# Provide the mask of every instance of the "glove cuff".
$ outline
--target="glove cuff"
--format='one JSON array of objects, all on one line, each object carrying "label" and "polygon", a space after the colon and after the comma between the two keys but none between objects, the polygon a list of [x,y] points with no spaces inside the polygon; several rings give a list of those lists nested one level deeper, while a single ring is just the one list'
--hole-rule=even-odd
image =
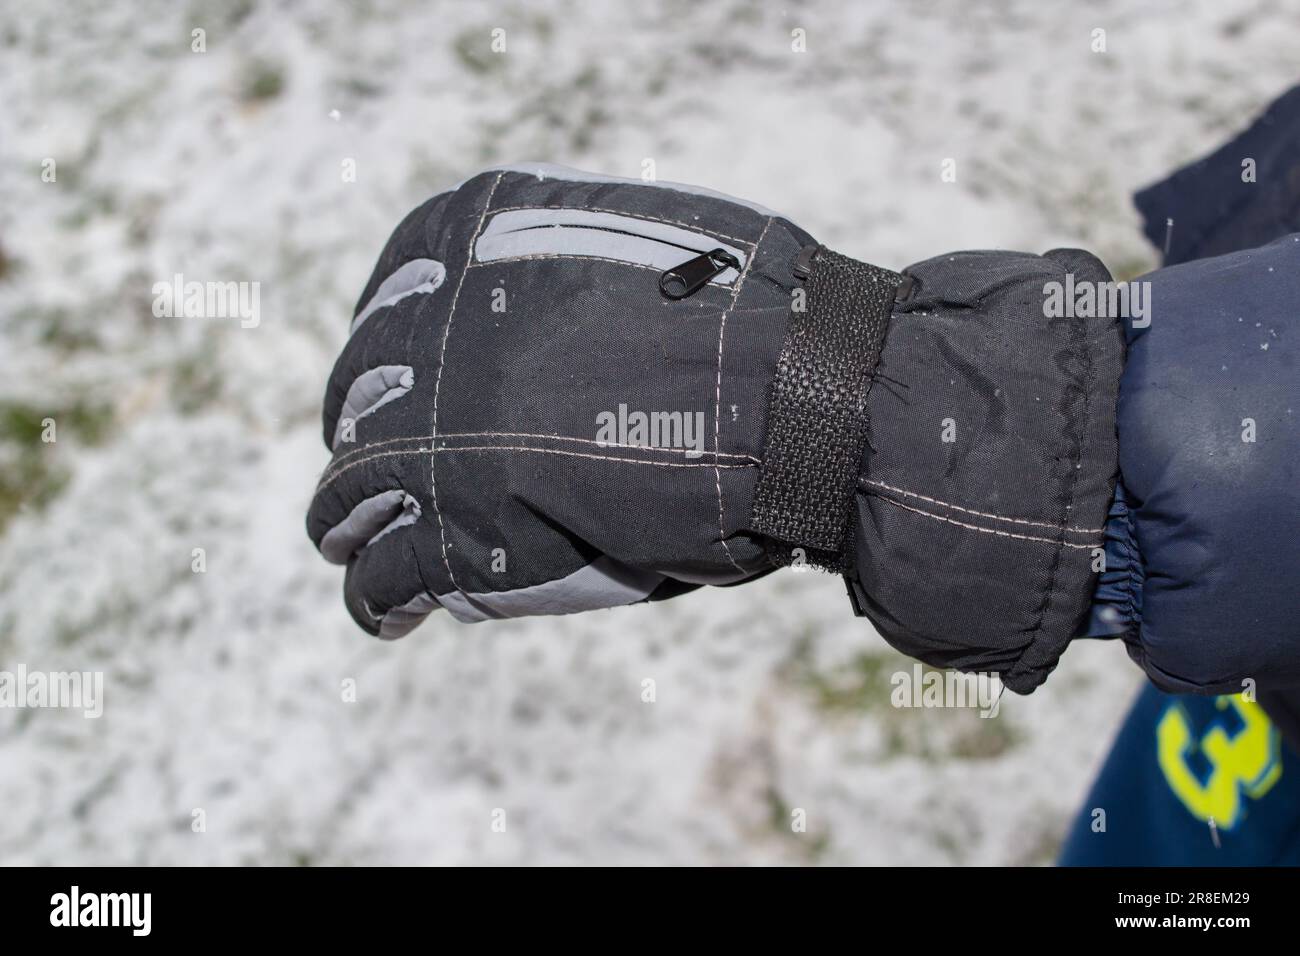
[{"label": "glove cuff", "polygon": [[856,500],[854,569],[848,580],[855,605],[893,646],[934,666],[998,673],[1008,688],[1026,694],[1044,680],[1086,620],[1117,468],[1116,399],[1123,358],[1122,330],[1114,312],[1081,306],[1075,291],[1102,294],[1112,279],[1098,259],[1077,250],[1058,250],[1043,256],[1002,252],[959,252],[908,267],[915,285],[894,310],[867,409],[871,440],[862,458]]}]

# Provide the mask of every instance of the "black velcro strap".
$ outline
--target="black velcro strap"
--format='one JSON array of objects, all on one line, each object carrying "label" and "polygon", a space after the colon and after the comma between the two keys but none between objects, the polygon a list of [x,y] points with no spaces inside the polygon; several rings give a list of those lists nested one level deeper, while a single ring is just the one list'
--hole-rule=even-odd
[{"label": "black velcro strap", "polygon": [[798,263],[797,272],[806,273],[802,311],[796,298],[770,397],[766,446],[751,517],[751,529],[783,543],[775,557],[784,564],[793,561],[792,548],[803,548],[806,561],[836,570],[846,570],[846,534],[850,523],[853,495],[867,437],[867,397],[881,353],[895,297],[903,275],[849,258],[818,246],[808,262]]}]

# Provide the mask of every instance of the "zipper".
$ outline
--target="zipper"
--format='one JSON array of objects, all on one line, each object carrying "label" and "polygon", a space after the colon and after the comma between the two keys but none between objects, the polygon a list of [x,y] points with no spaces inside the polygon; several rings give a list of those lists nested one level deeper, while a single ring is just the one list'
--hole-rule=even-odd
[{"label": "zipper", "polygon": [[689,297],[727,269],[740,270],[741,264],[737,258],[722,248],[716,248],[708,252],[697,256],[661,273],[659,280],[659,289],[666,298],[676,301]]},{"label": "zipper", "polygon": [[665,298],[676,301],[695,294],[708,285],[729,286],[737,280],[749,254],[747,250],[700,231],[670,223],[613,213],[567,208],[528,208],[503,210],[490,217],[474,248],[475,262],[505,261],[541,257],[565,257],[606,259],[659,271],[658,286]]}]

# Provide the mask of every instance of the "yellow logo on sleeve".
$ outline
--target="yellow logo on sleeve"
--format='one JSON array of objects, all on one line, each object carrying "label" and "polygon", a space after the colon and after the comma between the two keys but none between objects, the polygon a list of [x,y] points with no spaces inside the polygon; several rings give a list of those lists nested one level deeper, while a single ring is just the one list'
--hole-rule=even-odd
[{"label": "yellow logo on sleeve", "polygon": [[1215,697],[1216,714],[1202,727],[1195,727],[1192,716],[1180,701],[1169,702],[1156,726],[1157,760],[1172,791],[1194,817],[1206,821],[1211,819],[1222,829],[1232,829],[1241,818],[1244,810],[1243,794],[1255,800],[1267,793],[1281,776],[1280,736],[1258,704],[1235,695]]}]

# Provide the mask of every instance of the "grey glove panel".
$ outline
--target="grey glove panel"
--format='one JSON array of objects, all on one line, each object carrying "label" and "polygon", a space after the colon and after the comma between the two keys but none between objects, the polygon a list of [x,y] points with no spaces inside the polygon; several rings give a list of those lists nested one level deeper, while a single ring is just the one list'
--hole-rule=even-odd
[{"label": "grey glove panel", "polygon": [[409,365],[383,365],[370,368],[360,373],[349,388],[339,414],[330,447],[335,451],[342,442],[355,440],[353,427],[357,421],[409,392],[414,385],[414,371]]},{"label": "grey glove panel", "polygon": [[569,614],[618,606],[642,601],[651,595],[665,579],[653,572],[635,570],[607,556],[603,556],[569,574],[532,586],[512,590],[471,593],[460,591],[441,597],[441,602],[459,621],[470,622],[528,616]]}]

